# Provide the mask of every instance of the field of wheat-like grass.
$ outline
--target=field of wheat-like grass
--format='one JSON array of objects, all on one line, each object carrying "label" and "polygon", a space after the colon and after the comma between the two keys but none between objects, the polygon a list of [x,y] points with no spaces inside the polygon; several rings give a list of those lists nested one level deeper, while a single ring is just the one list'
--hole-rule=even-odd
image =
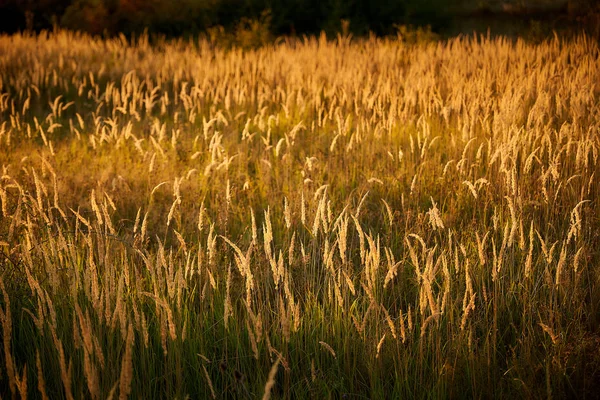
[{"label": "field of wheat-like grass", "polygon": [[411,44],[391,39],[312,38],[280,41],[254,50],[225,50],[209,42],[102,39],[66,32],[0,36],[0,397],[5,398],[341,398],[383,398],[596,397],[600,381],[600,57],[598,43],[583,37],[539,43],[473,37]]}]

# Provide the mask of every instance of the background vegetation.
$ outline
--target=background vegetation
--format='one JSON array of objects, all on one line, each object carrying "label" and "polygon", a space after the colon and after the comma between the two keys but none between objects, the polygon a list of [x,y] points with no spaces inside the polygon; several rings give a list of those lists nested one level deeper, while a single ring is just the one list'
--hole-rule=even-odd
[{"label": "background vegetation", "polygon": [[590,35],[598,37],[600,8],[598,0],[487,0],[481,1],[459,0],[285,0],[182,0],[174,1],[152,0],[0,0],[0,30],[5,32],[49,30],[56,26],[96,34],[116,35],[122,33],[128,36],[146,31],[167,36],[194,36],[205,33],[212,28],[231,32],[253,24],[254,30],[262,29],[264,39],[286,35],[319,34],[322,30],[331,35],[346,31],[360,36],[371,32],[379,35],[394,34],[397,25],[428,26],[436,33],[446,35],[459,33],[486,32],[490,26],[493,33],[514,35],[528,33],[531,29],[536,34],[551,35],[552,30],[565,32],[570,29],[586,29]]}]

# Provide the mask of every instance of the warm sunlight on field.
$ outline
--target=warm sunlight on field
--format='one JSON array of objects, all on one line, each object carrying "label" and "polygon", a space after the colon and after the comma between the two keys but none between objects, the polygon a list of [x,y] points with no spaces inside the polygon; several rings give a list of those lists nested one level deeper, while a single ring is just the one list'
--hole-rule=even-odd
[{"label": "warm sunlight on field", "polygon": [[283,40],[256,50],[224,50],[208,42],[164,41],[150,45],[144,36],[133,43],[59,32],[53,34],[0,36],[0,338],[0,396],[4,398],[267,398],[490,398],[591,397],[600,384],[600,73],[599,45],[583,36],[569,41],[554,39],[538,44],[502,39],[467,38],[411,44],[391,39]]}]

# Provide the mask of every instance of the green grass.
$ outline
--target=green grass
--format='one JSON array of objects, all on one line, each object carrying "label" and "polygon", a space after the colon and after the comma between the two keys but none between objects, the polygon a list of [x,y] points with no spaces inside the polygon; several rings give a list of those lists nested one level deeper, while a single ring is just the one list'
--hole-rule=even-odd
[{"label": "green grass", "polygon": [[1,397],[96,398],[211,398],[262,398],[274,365],[273,398],[385,398],[594,397],[600,378],[599,328],[600,284],[598,177],[600,73],[598,44],[586,37],[530,43],[519,40],[473,38],[411,43],[394,39],[307,38],[249,50],[219,48],[208,42],[165,42],[153,48],[144,38],[132,43],[58,31],[52,34],[0,36],[0,268],[1,310],[0,393]]}]

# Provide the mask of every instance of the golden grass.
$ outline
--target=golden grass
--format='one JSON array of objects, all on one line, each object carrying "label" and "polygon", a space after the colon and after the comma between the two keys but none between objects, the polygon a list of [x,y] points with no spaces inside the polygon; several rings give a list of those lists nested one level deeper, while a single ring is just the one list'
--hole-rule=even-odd
[{"label": "golden grass", "polygon": [[583,36],[565,42],[557,38],[540,43],[471,37],[409,45],[393,39],[311,38],[281,41],[255,50],[223,50],[204,40],[149,43],[147,36],[130,43],[123,38],[100,39],[67,32],[0,36],[0,304],[3,345],[0,396],[54,398],[257,397],[417,397],[592,396],[599,381],[600,300],[599,245],[600,58],[598,44]]}]

